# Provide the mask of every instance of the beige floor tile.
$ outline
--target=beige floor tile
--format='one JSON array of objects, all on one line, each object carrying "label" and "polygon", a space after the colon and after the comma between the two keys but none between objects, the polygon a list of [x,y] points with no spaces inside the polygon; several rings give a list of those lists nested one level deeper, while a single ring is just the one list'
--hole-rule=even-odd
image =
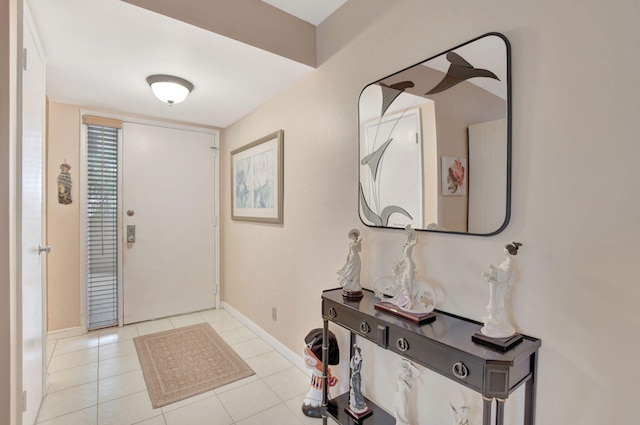
[{"label": "beige floor tile", "polygon": [[50,373],[72,368],[91,363],[97,362],[98,358],[98,347],[89,349],[56,355],[55,351],[50,363],[48,370]]},{"label": "beige floor tile", "polygon": [[260,380],[260,379],[257,375],[253,375],[248,377],[231,383],[218,388],[214,390],[216,394],[220,394],[240,387]]},{"label": "beige floor tile", "polygon": [[281,403],[277,395],[262,381],[257,381],[220,394],[218,396],[223,405],[234,421],[239,421]]},{"label": "beige floor tile", "polygon": [[139,336],[138,331],[136,325],[129,325],[121,327],[114,327],[103,329],[99,331],[99,341],[100,345],[110,344],[132,339],[137,336]]},{"label": "beige floor tile", "polygon": [[243,420],[236,422],[237,425],[263,425],[267,424],[290,425],[302,425],[300,419],[283,404],[279,404],[275,406]]},{"label": "beige floor tile", "polygon": [[168,330],[175,328],[169,319],[160,319],[138,323],[135,325],[140,336]]},{"label": "beige floor tile", "polygon": [[58,340],[55,346],[54,355],[68,353],[76,351],[84,350],[92,348],[97,347],[99,343],[99,338],[97,334],[92,333],[88,333],[88,334],[70,338]]},{"label": "beige floor tile", "polygon": [[102,379],[136,370],[141,370],[141,368],[137,353],[135,353],[126,355],[105,360],[98,363],[98,373],[99,379]]},{"label": "beige floor tile", "polygon": [[128,425],[138,423],[162,414],[161,409],[153,409],[148,395],[146,391],[142,391],[137,393],[113,400],[98,405],[98,425]]},{"label": "beige floor tile", "polygon": [[245,327],[241,322],[236,319],[232,317],[227,317],[229,318],[224,318],[220,320],[214,321],[208,321],[214,330],[219,333],[225,332]]},{"label": "beige floor tile", "polygon": [[221,321],[225,319],[231,319],[234,317],[226,311],[222,309],[216,310],[211,310],[200,312],[200,314],[206,321],[210,322],[214,322]]},{"label": "beige floor tile", "polygon": [[231,345],[233,349],[240,357],[244,359],[248,359],[256,356],[263,355],[269,352],[274,351],[272,347],[259,338]]},{"label": "beige floor tile", "polygon": [[212,396],[184,406],[164,414],[167,425],[228,425],[234,423],[217,396]]},{"label": "beige floor tile", "polygon": [[308,391],[310,380],[311,379],[299,369],[295,367],[291,367],[271,375],[262,380],[284,401],[288,400],[300,394],[304,394]]},{"label": "beige floor tile", "polygon": [[255,357],[249,358],[244,361],[254,370],[258,376],[265,377],[288,368],[292,366],[292,363],[279,353],[274,350]]},{"label": "beige floor tile", "polygon": [[100,380],[98,384],[98,403],[102,403],[142,391],[147,389],[145,381],[141,370],[138,370],[130,372],[106,378]]},{"label": "beige floor tile", "polygon": [[38,421],[45,421],[88,408],[97,404],[97,382],[77,386],[67,389],[51,393],[46,396],[41,406],[38,418]]},{"label": "beige floor tile", "polygon": [[38,425],[97,425],[97,407],[93,406],[88,408],[49,420],[42,422],[38,422]]},{"label": "beige floor tile", "polygon": [[152,418],[139,422],[135,423],[135,425],[166,425],[166,423],[163,415],[159,415],[161,416],[156,416]]},{"label": "beige floor tile", "polygon": [[133,340],[129,339],[109,344],[99,346],[99,359],[100,361],[135,353],[136,353],[136,349]]},{"label": "beige floor tile", "polygon": [[198,313],[193,313],[191,314],[171,317],[170,320],[174,328],[184,327],[201,323],[206,323],[206,320]]},{"label": "beige floor tile", "polygon": [[49,387],[48,392],[51,393],[80,385],[97,381],[98,377],[98,367],[97,363],[88,363],[90,364],[83,365],[73,368],[66,369],[55,372],[51,372],[49,375]]},{"label": "beige floor tile", "polygon": [[244,326],[240,328],[218,333],[225,341],[227,344],[231,345],[236,344],[258,338],[257,335]]}]

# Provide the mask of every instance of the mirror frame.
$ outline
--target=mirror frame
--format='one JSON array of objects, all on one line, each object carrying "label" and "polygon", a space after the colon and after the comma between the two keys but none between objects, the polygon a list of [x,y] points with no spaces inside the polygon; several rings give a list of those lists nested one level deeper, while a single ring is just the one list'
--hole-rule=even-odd
[{"label": "mirror frame", "polygon": [[[428,58],[377,80],[365,86],[361,91],[358,97],[358,170],[360,170],[361,151],[362,144],[361,139],[360,100],[363,93],[368,87],[379,83],[404,72],[414,67],[444,55],[451,51],[455,50],[475,42],[483,38],[490,36],[497,36],[505,43],[506,63],[506,87],[507,91],[506,106],[506,122],[507,126],[506,135],[506,185],[505,212],[504,221],[500,227],[491,233],[475,233],[447,230],[435,230],[422,228],[416,229],[421,231],[439,233],[455,234],[477,236],[493,236],[503,231],[510,222],[511,214],[512,163],[512,94],[511,71],[511,46],[509,41],[502,33],[496,32],[489,32],[472,39]],[[363,219],[361,190],[358,186],[358,217],[363,224],[368,227],[386,229],[402,229],[398,227],[382,226],[366,223]],[[358,173],[358,185],[361,185],[360,171]]]}]

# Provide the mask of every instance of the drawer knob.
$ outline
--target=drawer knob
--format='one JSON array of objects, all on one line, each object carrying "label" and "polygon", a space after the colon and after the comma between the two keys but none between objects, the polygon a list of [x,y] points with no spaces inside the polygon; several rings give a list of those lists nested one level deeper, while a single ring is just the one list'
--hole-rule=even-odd
[{"label": "drawer knob", "polygon": [[367,322],[362,322],[360,325],[360,331],[364,334],[368,334],[370,331],[370,327]]},{"label": "drawer knob", "polygon": [[452,368],[452,371],[455,377],[459,379],[465,379],[468,375],[468,368],[461,362],[455,362]]},{"label": "drawer knob", "polygon": [[337,315],[337,314],[336,310],[332,307],[331,307],[328,312],[328,313],[331,318],[335,318]]},{"label": "drawer knob", "polygon": [[403,352],[407,351],[409,349],[409,345],[408,341],[404,338],[400,338],[397,340],[397,344],[396,344],[398,349]]}]

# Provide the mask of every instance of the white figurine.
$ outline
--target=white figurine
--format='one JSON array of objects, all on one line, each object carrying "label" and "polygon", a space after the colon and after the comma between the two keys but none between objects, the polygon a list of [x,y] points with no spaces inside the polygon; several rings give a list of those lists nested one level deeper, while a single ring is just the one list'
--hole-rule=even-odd
[{"label": "white figurine", "polygon": [[360,231],[355,228],[349,231],[348,236],[351,241],[348,254],[345,265],[337,272],[339,276],[338,281],[340,285],[345,293],[357,293],[361,291],[360,280],[361,262],[360,255],[362,239],[360,237]]},{"label": "white figurine", "polygon": [[412,391],[412,386],[411,382],[415,376],[419,376],[419,371],[411,362],[405,359],[401,359],[401,369],[396,384],[397,388],[394,397],[392,405],[392,411],[396,421],[395,425],[410,425],[408,417],[408,399],[409,395]]},{"label": "white figurine", "polygon": [[[429,313],[434,310],[437,301],[435,291],[425,282],[415,281],[416,268],[415,263],[412,258],[413,249],[417,242],[417,232],[408,224],[405,228],[406,240],[403,249],[403,259],[391,266],[394,282],[385,286],[383,281],[392,278],[388,275],[383,275],[376,279],[373,284],[375,295],[383,301],[391,303],[405,311],[413,313]],[[431,303],[425,304],[425,298],[430,299]]]},{"label": "white figurine", "polygon": [[359,414],[363,413],[369,410],[361,391],[361,373],[362,361],[361,350],[358,346],[354,344],[354,354],[350,361],[351,375],[349,405],[350,410],[354,413]]},{"label": "white figurine", "polygon": [[470,423],[468,418],[470,407],[466,406],[461,406],[459,413],[456,408],[450,403],[450,408],[453,418],[453,425],[469,425]]},{"label": "white figurine", "polygon": [[508,256],[499,266],[489,265],[489,271],[483,272],[483,276],[490,286],[490,298],[487,306],[488,316],[483,317],[484,327],[481,328],[481,333],[489,337],[496,338],[505,338],[513,336],[516,332],[508,319],[505,308],[505,299],[509,297],[510,288],[513,283],[513,277],[518,249],[522,244],[514,241],[513,243],[506,245],[504,251]]}]

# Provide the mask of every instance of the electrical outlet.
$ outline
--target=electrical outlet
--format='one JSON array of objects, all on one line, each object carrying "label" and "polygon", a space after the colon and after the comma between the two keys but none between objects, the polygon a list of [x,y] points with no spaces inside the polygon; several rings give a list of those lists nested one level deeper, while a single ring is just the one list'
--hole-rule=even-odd
[{"label": "electrical outlet", "polygon": [[277,321],[277,309],[276,307],[272,307],[272,319],[273,321]]}]

